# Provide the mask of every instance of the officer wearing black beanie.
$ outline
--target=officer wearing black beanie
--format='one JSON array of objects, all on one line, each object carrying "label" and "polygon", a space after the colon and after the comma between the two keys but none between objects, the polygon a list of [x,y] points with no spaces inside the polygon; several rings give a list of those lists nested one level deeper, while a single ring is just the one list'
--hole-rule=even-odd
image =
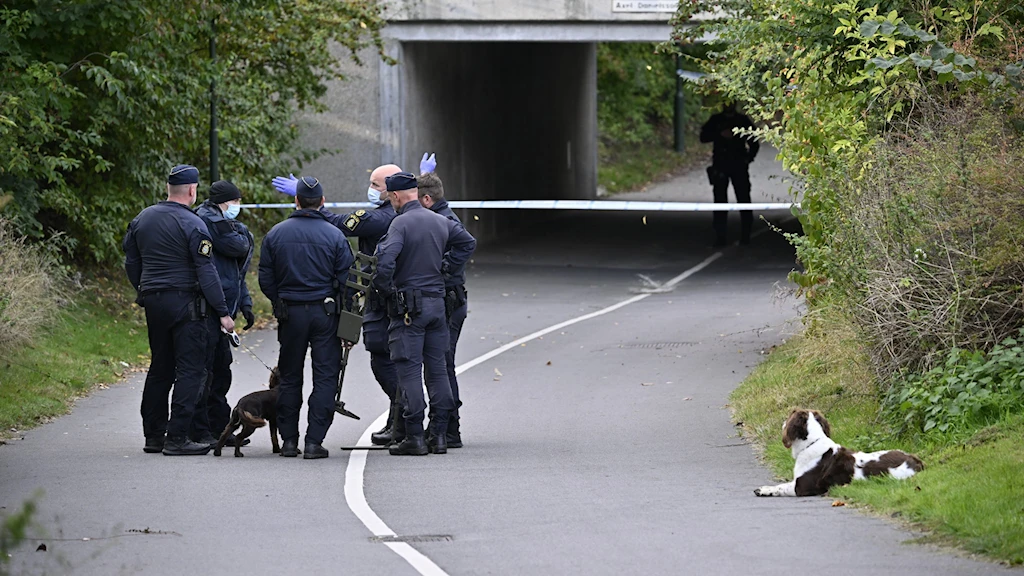
[{"label": "officer wearing black beanie", "polygon": [[[213,182],[210,188],[210,198],[197,209],[197,213],[207,225],[213,242],[213,260],[218,272],[229,312],[233,319],[240,311],[246,322],[244,329],[250,329],[255,319],[252,310],[252,301],[245,279],[254,251],[255,242],[253,236],[245,225],[235,219],[240,211],[241,192],[232,182],[224,180]],[[197,436],[195,440],[205,442],[220,435],[229,422],[231,408],[226,398],[232,382],[231,365],[233,360],[229,336],[221,331],[218,326],[211,325],[210,344],[206,360],[208,375],[208,396],[201,399],[193,434]],[[233,447],[235,438],[232,434],[225,444]]]}]

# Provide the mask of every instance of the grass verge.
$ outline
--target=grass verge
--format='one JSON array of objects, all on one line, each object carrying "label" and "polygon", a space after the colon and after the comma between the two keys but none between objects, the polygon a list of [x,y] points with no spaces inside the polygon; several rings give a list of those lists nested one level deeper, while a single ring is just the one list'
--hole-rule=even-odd
[{"label": "grass verge", "polygon": [[896,435],[880,416],[879,398],[861,341],[849,323],[826,310],[816,316],[802,335],[794,337],[775,350],[730,397],[735,419],[743,424],[744,433],[763,449],[765,462],[780,479],[792,479],[792,454],[780,444],[782,422],[794,406],[823,410],[832,425],[834,441],[856,450],[901,449],[917,454],[925,461],[926,469],[909,481],[878,479],[833,489],[830,495],[864,507],[868,510],[906,521],[928,534],[921,540],[949,545],[1012,565],[1024,564],[1024,427],[1024,415],[1007,415],[997,424],[965,438]]},{"label": "grass verge", "polygon": [[141,309],[132,305],[125,289],[128,284],[105,279],[96,279],[74,297],[73,303],[65,308],[50,328],[31,343],[0,353],[0,439],[67,412],[73,401],[96,387],[119,381],[128,371],[148,362],[149,355],[144,316]]},{"label": "grass verge", "polygon": [[684,152],[678,153],[662,139],[627,146],[600,144],[599,149],[598,184],[612,194],[639,190],[652,183],[661,181],[686,172],[709,160],[710,147],[700,144],[694,136],[688,136]]}]

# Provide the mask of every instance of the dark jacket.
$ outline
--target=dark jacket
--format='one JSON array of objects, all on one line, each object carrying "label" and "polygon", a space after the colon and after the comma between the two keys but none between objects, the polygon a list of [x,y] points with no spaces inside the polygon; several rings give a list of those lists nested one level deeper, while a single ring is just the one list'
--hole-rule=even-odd
[{"label": "dark jacket", "polygon": [[[454,268],[450,263],[444,267],[448,271],[444,276],[445,284],[446,288],[450,288],[465,285],[465,264]],[[461,221],[450,207],[445,199],[435,200],[435,202],[430,209],[434,212],[456,222],[461,226],[463,226]],[[470,256],[473,254],[471,250]]]},{"label": "dark jacket", "polygon": [[456,269],[465,265],[476,247],[476,241],[461,224],[443,217],[425,208],[417,201],[412,201],[403,206],[389,228],[388,232],[378,245],[376,255],[378,259],[377,271],[372,284],[383,293],[388,294],[395,289],[419,289],[424,295],[443,296],[445,287],[442,268]]},{"label": "dark jacket", "polygon": [[177,202],[162,201],[145,209],[129,224],[122,245],[125,255],[125,269],[130,282],[136,289],[143,304],[145,295],[159,291],[176,290],[203,294],[218,317],[229,315],[223,291],[213,259],[213,243],[206,224],[188,207]]},{"label": "dark jacket", "polygon": [[195,211],[206,224],[213,242],[213,260],[218,272],[230,315],[234,317],[240,309],[252,307],[252,300],[245,280],[254,250],[254,237],[242,223],[225,217],[217,204],[207,200]]},{"label": "dark jacket", "polygon": [[[730,115],[719,113],[712,116],[701,128],[700,141],[706,143],[713,142],[713,156],[712,165],[722,171],[746,171],[750,162],[754,161],[759,149],[759,144],[753,137],[731,134],[732,128],[753,128],[754,126],[750,118],[743,114],[737,113]],[[729,136],[723,136],[722,132],[727,130],[731,132]]]},{"label": "dark jacket", "polygon": [[342,215],[335,214],[326,209],[321,210],[327,220],[340,229],[345,236],[358,237],[358,250],[364,254],[373,255],[380,238],[386,234],[391,222],[395,218],[396,214],[389,201],[371,210],[360,209],[348,214]]},{"label": "dark jacket", "polygon": [[299,302],[321,301],[329,296],[337,296],[339,286],[343,286],[354,259],[347,240],[340,230],[330,223],[320,211],[312,209],[295,210],[286,220],[275,225],[262,241],[259,269],[259,283],[264,294],[273,302],[280,300]]}]

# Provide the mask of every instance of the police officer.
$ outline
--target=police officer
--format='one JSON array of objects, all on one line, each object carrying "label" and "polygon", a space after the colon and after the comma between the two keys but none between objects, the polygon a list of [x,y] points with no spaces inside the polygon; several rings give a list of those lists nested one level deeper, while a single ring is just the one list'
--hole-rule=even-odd
[{"label": "police officer", "polygon": [[280,351],[278,363],[280,378],[277,408],[278,425],[282,439],[281,456],[294,457],[298,455],[298,419],[302,402],[303,368],[307,349],[311,349],[313,388],[309,400],[304,459],[326,458],[329,452],[321,445],[334,418],[335,395],[339,381],[342,344],[337,334],[339,309],[343,287],[354,259],[347,240],[340,230],[331,224],[320,210],[324,202],[322,187],[316,178],[304,177],[298,180],[295,201],[297,208],[286,220],[274,226],[263,241],[259,266],[259,282],[262,290],[274,305],[274,313],[279,321],[278,336]]},{"label": "police officer", "polygon": [[[205,364],[209,334],[206,324],[206,316],[218,317],[217,325],[225,331],[232,331],[234,326],[212,258],[213,244],[206,225],[190,208],[196,199],[199,173],[194,166],[178,165],[172,169],[167,180],[167,199],[145,209],[129,224],[122,246],[125,252],[125,270],[138,295],[137,302],[145,308],[152,360],[143,391],[141,412],[146,440],[144,450],[148,453],[162,452],[166,455],[202,455],[210,451],[211,445],[196,443],[187,438],[194,414],[207,380]],[[171,392],[170,418],[168,418],[168,396]]]},{"label": "police officer", "polygon": [[[709,179],[713,187],[714,203],[724,203],[728,201],[727,191],[731,179],[737,203],[751,203],[751,185],[749,177],[748,165],[755,159],[759,149],[759,143],[751,137],[734,133],[734,129],[754,128],[753,124],[749,117],[736,111],[736,103],[728,103],[722,112],[714,115],[702,126],[700,140],[705,143],[713,142],[713,155],[712,166],[708,168]],[[713,217],[713,224],[716,236],[716,246],[724,246],[727,241],[727,211],[715,211]],[[741,213],[741,244],[749,244],[752,225],[752,212],[744,209]]]},{"label": "police officer", "polygon": [[[240,212],[240,190],[231,182],[222,180],[213,183],[210,188],[210,197],[195,211],[206,224],[213,243],[213,260],[219,274],[229,313],[233,319],[240,311],[246,322],[244,330],[251,328],[255,320],[252,310],[252,301],[245,279],[253,255],[255,243],[253,236],[244,224],[235,220]],[[232,382],[231,364],[233,360],[229,336],[217,328],[211,332],[207,368],[209,375],[207,390],[208,396],[205,406],[209,427],[206,433],[218,438],[229,422],[231,408],[226,398]],[[233,446],[235,438],[233,434],[227,439],[226,445]]]},{"label": "police officer", "polygon": [[[377,271],[372,284],[388,297],[390,358],[397,364],[400,391],[404,404],[405,435],[401,442],[392,444],[389,450],[392,455],[425,455],[428,451],[440,454],[447,452],[446,435],[449,414],[455,408],[445,366],[449,337],[444,307],[444,273],[465,265],[477,242],[462,226],[426,209],[419,203],[416,177],[405,171],[385,178],[389,199],[398,214],[377,247]],[[426,407],[422,389],[425,380],[431,405],[430,442],[424,440],[423,416]]]},{"label": "police officer", "polygon": [[[462,444],[459,426],[459,409],[462,404],[455,369],[455,357],[458,340],[468,313],[468,301],[465,286],[465,266],[453,268],[444,276],[445,284],[445,307],[449,336],[449,346],[446,355],[446,365],[455,407],[449,418],[446,439],[448,448],[461,448]],[[436,173],[420,174],[418,181],[418,191],[420,204],[434,212],[462,225],[461,221],[448,205],[444,197],[443,183]]]}]

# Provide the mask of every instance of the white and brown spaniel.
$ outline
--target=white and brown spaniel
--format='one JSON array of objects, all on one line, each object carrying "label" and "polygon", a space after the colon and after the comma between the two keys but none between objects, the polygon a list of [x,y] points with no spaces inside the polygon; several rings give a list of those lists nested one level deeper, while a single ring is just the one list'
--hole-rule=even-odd
[{"label": "white and brown spaniel", "polygon": [[809,496],[825,494],[831,486],[848,484],[853,480],[860,480],[872,476],[887,474],[898,479],[908,478],[923,469],[923,463],[918,457],[896,450],[881,451],[869,453],[853,452],[831,440],[829,423],[821,413],[816,410],[794,409],[783,426],[783,445],[791,450],[795,461],[793,481],[773,486],[763,486],[753,491],[756,496]]}]

